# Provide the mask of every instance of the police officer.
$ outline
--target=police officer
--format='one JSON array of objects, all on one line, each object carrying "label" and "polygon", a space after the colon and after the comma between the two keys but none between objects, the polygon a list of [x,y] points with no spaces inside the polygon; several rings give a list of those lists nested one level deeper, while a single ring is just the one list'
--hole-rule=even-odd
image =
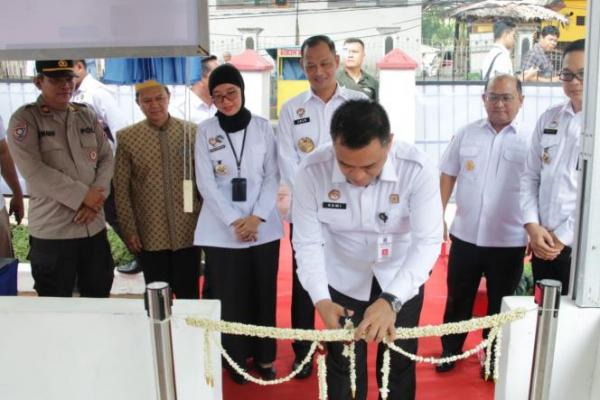
[{"label": "police officer", "polygon": [[[401,142],[394,143],[386,113],[379,104],[365,100],[350,100],[336,109],[331,124],[332,144],[323,146],[308,157],[298,171],[294,188],[292,212],[295,223],[294,241],[299,277],[327,328],[340,328],[340,318],[351,314],[356,331],[356,339],[381,342],[385,336],[394,339],[397,326],[413,327],[418,324],[423,298],[423,286],[439,253],[442,236],[442,209],[436,169],[427,161],[426,156],[412,145]],[[343,343],[335,343],[328,346],[327,358],[328,398],[339,400],[351,399],[347,359],[343,354]],[[393,352],[391,358],[390,399],[414,399],[416,387],[414,362]],[[357,386],[356,399],[363,400],[367,397],[366,342],[361,340],[356,344]],[[417,352],[417,339],[397,341],[399,346],[411,353]],[[378,349],[377,375],[380,383],[383,348],[381,344]]]},{"label": "police officer", "polygon": [[[279,243],[284,231],[276,206],[276,201],[279,179],[275,138],[268,120],[251,114],[244,106],[244,82],[239,71],[229,63],[214,69],[209,80],[209,89],[218,111],[216,116],[205,121],[198,126],[195,148],[197,186],[204,200],[196,228],[194,243],[204,248],[206,263],[204,293],[208,298],[220,299],[223,320],[275,327],[276,301],[276,284],[279,256]],[[275,370],[273,365],[276,355],[276,342],[271,339],[254,340],[248,337],[223,334],[223,345],[235,362],[244,367],[247,359],[251,357],[255,368],[263,379],[275,379]],[[230,375],[236,383],[243,384],[246,380],[230,368]]]},{"label": "police officer", "polygon": [[[282,106],[278,128],[279,165],[283,184],[293,189],[296,172],[301,161],[319,146],[331,141],[329,130],[332,115],[341,104],[350,99],[366,98],[365,94],[341,87],[337,84],[335,76],[339,63],[339,57],[336,53],[333,41],[327,36],[320,35],[307,38],[301,46],[301,63],[310,84],[310,89],[292,98]],[[307,294],[298,281],[296,260],[293,256],[292,321],[292,327],[299,329],[314,329],[314,308]],[[293,342],[295,361],[291,369],[295,369],[308,353],[310,342]],[[313,363],[309,363],[296,377],[301,379],[310,376]],[[291,223],[289,235],[293,236],[293,227]]]},{"label": "police officer", "polygon": [[11,116],[8,139],[10,150],[17,166],[27,183],[30,196],[29,208],[30,258],[35,291],[41,296],[71,296],[76,283],[82,297],[108,297],[113,279],[113,263],[106,231],[103,204],[110,191],[110,182],[113,171],[113,158],[111,148],[95,113],[83,104],[69,102],[75,86],[75,76],[72,60],[35,61],[38,74],[34,79],[34,83],[41,93],[36,102],[22,106]]},{"label": "police officer", "polygon": [[[442,203],[445,209],[456,183],[457,188],[456,197],[457,212],[451,228],[452,245],[450,250],[447,281],[448,293],[443,323],[456,322],[470,319],[476,294],[482,276],[486,277],[488,305],[488,316],[500,312],[502,297],[513,294],[521,278],[527,238],[523,225],[519,199],[520,188],[519,179],[523,172],[528,146],[527,137],[514,120],[523,102],[521,83],[512,75],[495,75],[486,85],[483,101],[488,117],[468,124],[453,137],[440,162],[441,177],[440,184]],[[442,336],[443,357],[461,354],[466,334]],[[441,363],[435,368],[439,372],[447,372],[455,366],[454,362]]]},{"label": "police officer", "polygon": [[563,67],[559,75],[567,101],[562,104],[552,106],[541,115],[532,136],[532,142],[526,164],[526,168],[521,184],[521,205],[523,212],[523,222],[529,236],[532,252],[532,268],[534,280],[547,279],[554,279],[562,282],[562,294],[567,294],[569,289],[571,255],[574,233],[578,179],[577,163],[580,149],[580,138],[582,131],[582,118],[585,40],[581,39],[569,44],[563,54]]}]

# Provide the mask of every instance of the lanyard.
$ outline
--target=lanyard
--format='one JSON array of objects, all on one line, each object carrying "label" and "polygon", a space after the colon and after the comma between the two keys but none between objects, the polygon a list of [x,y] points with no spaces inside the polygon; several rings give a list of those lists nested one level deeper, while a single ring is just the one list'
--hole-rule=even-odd
[{"label": "lanyard", "polygon": [[237,153],[235,149],[231,140],[228,132],[225,132],[229,143],[233,153],[236,163],[238,175],[239,178],[241,175],[241,164],[245,146],[245,140],[246,138],[247,126],[244,130],[242,145],[242,146],[239,159],[238,158]]}]

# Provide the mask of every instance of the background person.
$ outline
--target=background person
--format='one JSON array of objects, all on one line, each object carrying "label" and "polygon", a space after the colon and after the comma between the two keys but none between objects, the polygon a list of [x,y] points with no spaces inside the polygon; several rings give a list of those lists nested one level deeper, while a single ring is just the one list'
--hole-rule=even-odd
[{"label": "background person", "polygon": [[524,81],[554,82],[559,80],[558,75],[554,77],[554,66],[552,61],[549,56],[556,48],[560,34],[558,28],[554,26],[546,26],[539,33],[539,39],[529,51],[523,60],[522,67]]},{"label": "background person", "polygon": [[343,87],[362,92],[372,100],[377,101],[379,92],[379,81],[362,69],[362,65],[364,61],[365,55],[364,42],[357,38],[347,38],[344,43],[343,56],[343,68],[339,70],[336,75],[337,82]]},{"label": "background person", "polygon": [[485,81],[499,74],[513,74],[513,65],[510,51],[514,48],[516,29],[514,22],[507,20],[499,20],[494,23],[493,31],[494,37],[494,44],[483,60],[482,69],[482,79]]},{"label": "background person", "polygon": [[564,51],[560,76],[564,93],[569,98],[566,102],[552,106],[541,115],[532,136],[532,142],[527,159],[525,172],[521,181],[521,205],[523,213],[523,222],[528,234],[532,251],[532,268],[534,281],[545,279],[554,279],[562,282],[562,295],[568,294],[569,289],[571,257],[574,233],[579,173],[577,169],[583,122],[582,106],[583,100],[585,56],[585,40],[581,39],[571,43]]}]

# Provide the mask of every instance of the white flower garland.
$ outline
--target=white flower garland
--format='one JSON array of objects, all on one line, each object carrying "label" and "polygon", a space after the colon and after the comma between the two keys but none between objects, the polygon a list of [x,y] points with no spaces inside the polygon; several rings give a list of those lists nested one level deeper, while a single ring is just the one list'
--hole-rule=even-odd
[{"label": "white flower garland", "polygon": [[[344,356],[349,357],[351,389],[354,397],[356,390],[356,377],[354,328],[347,323],[344,329],[328,330],[309,330],[267,327],[199,318],[188,317],[185,322],[190,326],[197,327],[205,330],[204,334],[205,380],[211,388],[214,384],[210,354],[211,333],[215,332],[264,338],[310,341],[312,342],[309,352],[295,370],[285,377],[273,380],[262,380],[251,375],[233,360],[219,342],[215,342],[226,361],[235,371],[247,380],[260,385],[274,385],[287,382],[297,375],[306,364],[312,360],[313,353],[319,348],[317,360],[319,388],[319,400],[327,400],[327,390],[324,342],[348,342],[344,349]],[[426,326],[411,328],[396,328],[396,340],[454,334],[489,328],[490,332],[487,338],[474,348],[459,355],[441,358],[421,356],[407,352],[392,342],[384,341],[388,348],[384,352],[382,370],[382,385],[380,391],[383,400],[389,395],[390,349],[416,362],[425,362],[436,364],[451,362],[466,358],[485,348],[487,355],[484,368],[486,377],[490,376],[490,363],[492,351],[495,353],[493,379],[498,380],[499,361],[501,348],[501,326],[523,318],[527,310],[520,308],[512,311],[455,323],[450,323],[434,326]],[[496,338],[495,346],[491,346]]]},{"label": "white flower garland", "polygon": [[382,374],[382,385],[380,389],[380,392],[382,400],[386,400],[390,391],[388,387],[389,385],[390,363],[390,346],[387,347],[383,354],[383,361],[381,370]]},{"label": "white flower garland", "polygon": [[318,356],[317,357],[318,374],[319,394],[319,400],[327,400],[328,396],[327,378],[326,357],[326,352],[324,346],[321,344],[319,344]]},{"label": "white flower garland", "polygon": [[[342,355],[349,359],[349,374],[352,397],[354,400],[356,397],[356,393],[357,389],[356,384],[356,364],[355,341],[346,342]],[[351,319],[347,317],[344,328],[352,332],[354,331],[354,326]]]}]

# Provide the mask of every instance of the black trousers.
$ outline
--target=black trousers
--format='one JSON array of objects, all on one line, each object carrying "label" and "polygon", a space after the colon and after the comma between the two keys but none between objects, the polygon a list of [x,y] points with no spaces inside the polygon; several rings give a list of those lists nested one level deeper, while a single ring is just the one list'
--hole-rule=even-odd
[{"label": "black trousers", "polygon": [[[293,276],[292,289],[291,312],[291,321],[293,329],[314,329],[315,321],[315,309],[311,299],[308,293],[303,287],[298,278],[297,269],[298,268],[295,256],[295,251],[292,244],[292,258]],[[311,343],[304,341],[294,341],[292,344],[296,359],[303,359],[307,354],[310,348]],[[290,224],[290,242],[292,242],[293,234],[293,224]]]},{"label": "black trousers", "polygon": [[[211,247],[203,247],[206,261],[205,282],[209,287],[208,298],[221,300],[221,320],[266,326],[276,326],[277,273],[278,269],[280,240],[271,242],[243,249],[235,249]],[[222,335],[222,345],[235,362],[245,367],[247,358],[252,357],[255,363],[266,364],[274,361],[276,357],[276,341],[272,339],[260,339],[238,335]]]},{"label": "black trousers", "polygon": [[562,284],[561,295],[567,295],[569,290],[571,259],[572,247],[565,246],[564,248],[556,259],[549,261],[540,259],[533,255],[532,258],[532,269],[534,282],[544,279],[552,279],[560,281]]},{"label": "black trousers", "polygon": [[[114,192],[114,188],[111,181],[111,191],[109,195],[106,199],[103,207],[106,221],[112,228],[114,231],[124,243],[127,243],[125,238],[121,230],[117,215],[116,208]],[[134,255],[136,262],[141,265],[140,257],[138,255]]]},{"label": "black trousers", "polygon": [[71,297],[76,286],[81,297],[108,297],[112,286],[114,265],[107,236],[106,229],[91,237],[72,239],[42,239],[29,236],[30,248],[29,257],[34,284],[34,288],[40,296],[65,297]]},{"label": "black trousers", "polygon": [[[448,294],[444,316],[444,323],[467,320],[471,318],[475,298],[482,276],[486,277],[488,303],[487,314],[491,315],[500,312],[502,298],[513,294],[517,287],[522,276],[525,247],[482,247],[463,241],[451,234],[452,244],[449,255],[447,280]],[[456,354],[461,353],[467,334],[446,335],[442,337],[442,346],[445,353]],[[489,330],[484,330],[484,337],[487,337]]]},{"label": "black trousers", "polygon": [[[348,400],[352,399],[349,374],[349,361],[343,354],[343,343],[328,343],[327,364],[327,375],[328,395],[329,399]],[[388,387],[390,391],[388,399],[393,400],[414,400],[416,391],[416,384],[415,363],[407,358],[391,350],[390,357],[391,368]],[[368,306],[376,300],[381,292],[381,287],[374,278],[369,301],[360,301],[338,292],[334,288],[329,287],[332,301],[354,311],[352,319],[355,327],[359,325]],[[368,388],[367,363],[367,342],[360,341],[355,344],[356,358],[356,381],[357,387],[356,400],[366,400]],[[418,325],[421,310],[423,303],[424,293],[423,285],[416,296],[404,304],[396,319],[396,327],[414,327]],[[418,342],[416,338],[408,340],[396,340],[395,344],[407,351],[414,354],[417,352]],[[379,344],[377,352],[377,382],[381,387],[381,370],[385,345]]]},{"label": "black trousers", "polygon": [[168,282],[176,298],[181,299],[199,299],[200,256],[200,249],[195,246],[191,247],[177,250],[143,251],[138,254],[140,258],[143,266],[143,273],[146,284],[157,281]]}]

